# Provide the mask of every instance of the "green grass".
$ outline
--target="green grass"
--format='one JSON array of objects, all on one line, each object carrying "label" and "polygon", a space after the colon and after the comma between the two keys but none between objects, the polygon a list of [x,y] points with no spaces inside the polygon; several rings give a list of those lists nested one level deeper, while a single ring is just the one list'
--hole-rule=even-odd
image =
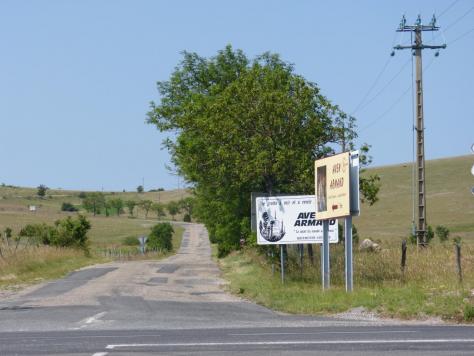
[{"label": "green grass", "polygon": [[[434,228],[438,225],[443,225],[449,228],[451,233],[462,237],[465,242],[474,242],[474,198],[470,191],[474,183],[470,170],[474,162],[474,155],[427,161],[426,166],[426,178],[427,222]],[[402,164],[369,169],[368,173],[380,174],[382,184],[379,196],[379,200],[373,207],[363,203],[361,210],[361,216],[354,218],[354,223],[357,227],[362,238],[379,239],[383,241],[406,238],[411,231],[412,219],[412,190],[411,186],[412,164]]]},{"label": "green grass", "polygon": [[399,256],[395,250],[386,250],[381,253],[365,253],[355,252],[354,267],[355,272],[354,279],[355,288],[353,293],[345,293],[344,280],[343,250],[341,246],[332,247],[331,272],[331,289],[322,292],[319,265],[319,254],[315,253],[315,265],[311,266],[307,261],[302,275],[298,265],[293,260],[288,267],[286,282],[282,284],[279,273],[279,266],[276,261],[275,275],[271,275],[271,262],[253,249],[248,249],[234,253],[219,261],[224,273],[224,277],[230,281],[230,291],[270,308],[289,313],[317,314],[338,313],[357,307],[362,307],[387,317],[408,318],[418,318],[437,317],[451,321],[467,321],[472,320],[474,301],[470,291],[474,286],[474,262],[472,246],[464,246],[466,258],[464,262],[464,282],[461,286],[457,281],[454,263],[454,250],[449,246],[437,245],[424,252],[418,252],[414,246],[409,247],[408,268],[403,279],[398,264]]},{"label": "green grass", "polygon": [[[124,246],[124,237],[144,235],[148,234],[152,226],[159,222],[151,213],[146,220],[144,212],[136,208],[135,216],[131,219],[126,212],[120,216],[111,216],[107,217],[103,215],[92,216],[92,214],[81,211],[91,222],[91,229],[88,233],[92,257],[85,257],[83,252],[70,249],[58,249],[46,247],[30,248],[8,256],[0,257],[0,288],[10,286],[58,278],[78,268],[103,261],[101,250],[109,248],[134,251],[136,247]],[[80,207],[81,200],[78,196],[79,191],[47,190],[47,196],[43,199],[36,196],[36,188],[23,188],[0,186],[0,230],[1,234],[8,227],[13,229],[14,237],[26,224],[37,223],[53,224],[56,220],[77,214],[60,211],[63,202],[69,202]],[[190,195],[187,191],[178,191],[135,193],[106,193],[108,197],[119,197],[125,200],[131,199],[136,200],[148,199],[165,203],[172,200],[177,200]],[[175,226],[173,237],[174,251],[167,253],[150,255],[142,257],[133,255],[132,258],[152,258],[157,259],[167,257],[180,247],[183,227]],[[29,212],[28,205],[37,205],[37,212]],[[2,245],[0,240],[0,250]]]}]

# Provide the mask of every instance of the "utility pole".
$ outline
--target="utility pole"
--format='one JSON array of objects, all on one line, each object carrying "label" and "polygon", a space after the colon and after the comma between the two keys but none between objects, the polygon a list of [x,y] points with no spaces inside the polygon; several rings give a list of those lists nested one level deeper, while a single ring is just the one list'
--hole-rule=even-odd
[{"label": "utility pole", "polygon": [[[439,27],[436,24],[436,18],[434,14],[428,25],[423,25],[419,14],[414,25],[406,25],[406,19],[404,15],[396,32],[409,32],[414,33],[414,42],[407,46],[398,45],[393,48],[396,50],[411,49],[413,54],[416,58],[416,78],[415,82],[416,98],[416,131],[416,152],[418,200],[418,222],[416,230],[417,244],[423,246],[427,244],[426,233],[427,229],[426,214],[425,166],[424,141],[423,93],[422,76],[422,49],[442,49],[446,48],[446,44],[440,45],[424,45],[422,41],[422,32],[427,31],[438,31]],[[440,54],[436,51],[435,56]]]}]

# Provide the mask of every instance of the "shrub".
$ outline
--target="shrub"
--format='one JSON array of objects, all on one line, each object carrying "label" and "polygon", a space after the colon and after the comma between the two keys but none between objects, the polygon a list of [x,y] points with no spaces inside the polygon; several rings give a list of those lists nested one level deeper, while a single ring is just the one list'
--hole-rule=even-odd
[{"label": "shrub", "polygon": [[46,194],[46,192],[49,188],[43,184],[42,184],[37,187],[37,195],[40,197],[44,197]]},{"label": "shrub", "polygon": [[56,232],[53,236],[52,245],[60,247],[75,247],[83,249],[88,252],[88,240],[87,233],[91,226],[90,222],[82,215],[80,215],[75,219],[69,217],[65,219],[56,221],[55,224]]},{"label": "shrub", "polygon": [[128,246],[138,246],[140,243],[137,237],[135,236],[128,236],[123,239],[122,244]]},{"label": "shrub", "polygon": [[20,230],[19,237],[27,237],[29,242],[37,245],[41,244],[46,245],[51,245],[53,240],[54,240],[54,236],[56,232],[55,228],[44,223],[40,224],[29,224],[24,227]]},{"label": "shrub", "polygon": [[72,212],[77,212],[78,210],[77,206],[76,208],[72,203],[67,202],[63,202],[61,207],[61,211]]},{"label": "shrub", "polygon": [[444,242],[448,240],[449,238],[449,233],[450,233],[448,228],[444,226],[440,225],[438,226],[436,226],[435,231],[436,234],[440,240],[440,242]]},{"label": "shrub", "polygon": [[[427,244],[433,239],[434,235],[434,234],[433,230],[431,226],[428,226],[426,233],[426,242]],[[413,244],[416,244],[417,242],[417,236],[412,233],[411,233],[409,237],[409,241]]]},{"label": "shrub", "polygon": [[468,304],[466,304],[464,308],[463,315],[465,321],[470,321],[474,320],[474,305]]},{"label": "shrub", "polygon": [[153,226],[150,233],[148,237],[147,246],[152,249],[159,249],[169,251],[173,250],[172,242],[172,238],[174,230],[170,223],[160,223]]},{"label": "shrub", "polygon": [[191,222],[191,218],[190,214],[186,213],[183,218],[183,221],[186,222]]}]

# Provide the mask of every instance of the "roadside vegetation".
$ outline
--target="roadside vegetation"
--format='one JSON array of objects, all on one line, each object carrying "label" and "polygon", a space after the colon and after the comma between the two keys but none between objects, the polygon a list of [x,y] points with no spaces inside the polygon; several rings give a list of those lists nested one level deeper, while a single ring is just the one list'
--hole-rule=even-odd
[{"label": "roadside vegetation", "polygon": [[[41,185],[37,188],[24,188],[3,184],[0,188],[0,288],[13,287],[17,285],[61,277],[67,273],[83,266],[115,259],[125,260],[153,258],[162,258],[171,254],[180,246],[183,228],[179,226],[168,228],[163,245],[147,248],[145,255],[141,254],[137,237],[143,235],[150,235],[153,226],[162,222],[167,226],[166,220],[182,220],[192,205],[192,200],[187,191],[165,191],[161,189],[150,192],[109,193],[54,190]],[[86,209],[85,202],[90,196],[97,198],[95,216],[93,209]],[[151,201],[153,213],[146,219],[146,213],[141,206],[144,200]],[[173,217],[166,213],[166,207],[171,201],[179,210]],[[158,241],[162,239],[160,234]]]},{"label": "roadside vegetation", "polygon": [[[408,244],[406,268],[403,274],[400,266],[401,256],[400,244],[385,242],[379,252],[362,252],[354,249],[354,293],[346,293],[344,277],[344,248],[341,244],[331,247],[331,289],[322,292],[320,272],[320,249],[315,247],[313,264],[307,256],[301,266],[296,251],[290,246],[285,283],[281,282],[278,250],[274,250],[274,259],[270,258],[265,250],[251,247],[233,253],[219,261],[225,276],[230,282],[230,290],[234,293],[276,310],[292,313],[317,314],[331,314],[343,312],[359,306],[386,317],[426,319],[433,317],[455,322],[474,322],[474,245],[465,243],[462,247],[462,282],[460,282],[456,263],[455,248],[452,242],[446,243],[435,242],[422,250],[412,244]],[[272,276],[272,261],[275,271]]]}]

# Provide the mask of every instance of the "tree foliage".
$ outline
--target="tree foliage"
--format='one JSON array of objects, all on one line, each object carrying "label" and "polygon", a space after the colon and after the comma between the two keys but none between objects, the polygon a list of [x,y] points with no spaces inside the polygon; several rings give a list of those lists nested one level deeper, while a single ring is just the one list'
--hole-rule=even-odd
[{"label": "tree foliage", "polygon": [[168,80],[157,84],[161,99],[159,103],[152,103],[147,122],[155,125],[162,131],[177,133],[175,140],[170,138],[164,142],[178,171],[194,188],[195,197],[194,212],[207,226],[212,240],[219,243],[220,254],[224,254],[239,245],[240,238],[249,235],[248,220],[250,213],[250,192],[314,194],[314,160],[334,152],[334,146],[344,141],[349,146],[356,137],[354,119],[349,117],[322,95],[317,85],[294,73],[293,65],[283,62],[277,54],[265,53],[251,60],[241,51],[228,46],[213,58],[204,58],[194,53],[184,52],[182,61]]},{"label": "tree foliage", "polygon": [[160,223],[153,226],[147,240],[147,246],[152,249],[158,249],[162,250],[171,251],[173,248],[172,244],[173,228],[170,223]]},{"label": "tree foliage", "polygon": [[85,210],[89,212],[92,212],[94,216],[99,213],[100,215],[100,211],[105,205],[105,197],[103,193],[99,192],[90,192],[92,193],[87,193],[84,199],[83,200],[82,204]]},{"label": "tree foliage", "polygon": [[120,198],[113,198],[108,201],[108,202],[111,208],[115,209],[117,216],[121,216],[120,215],[123,211],[124,205],[124,201]]},{"label": "tree foliage", "polygon": [[42,184],[37,187],[37,195],[42,198],[44,198],[46,194],[46,192],[49,188],[46,185]]},{"label": "tree foliage", "polygon": [[129,214],[132,218],[133,217],[133,213],[135,208],[137,204],[137,202],[133,200],[128,200],[124,202],[129,212]]},{"label": "tree foliage", "polygon": [[143,200],[139,202],[139,206],[144,210],[145,214],[145,218],[149,217],[148,216],[149,211],[151,208],[153,204],[153,202],[152,201],[147,199],[148,200]]},{"label": "tree foliage", "polygon": [[175,201],[171,201],[166,205],[166,209],[167,209],[169,214],[171,215],[173,220],[174,220],[176,215],[180,212],[181,208],[179,202]]}]

